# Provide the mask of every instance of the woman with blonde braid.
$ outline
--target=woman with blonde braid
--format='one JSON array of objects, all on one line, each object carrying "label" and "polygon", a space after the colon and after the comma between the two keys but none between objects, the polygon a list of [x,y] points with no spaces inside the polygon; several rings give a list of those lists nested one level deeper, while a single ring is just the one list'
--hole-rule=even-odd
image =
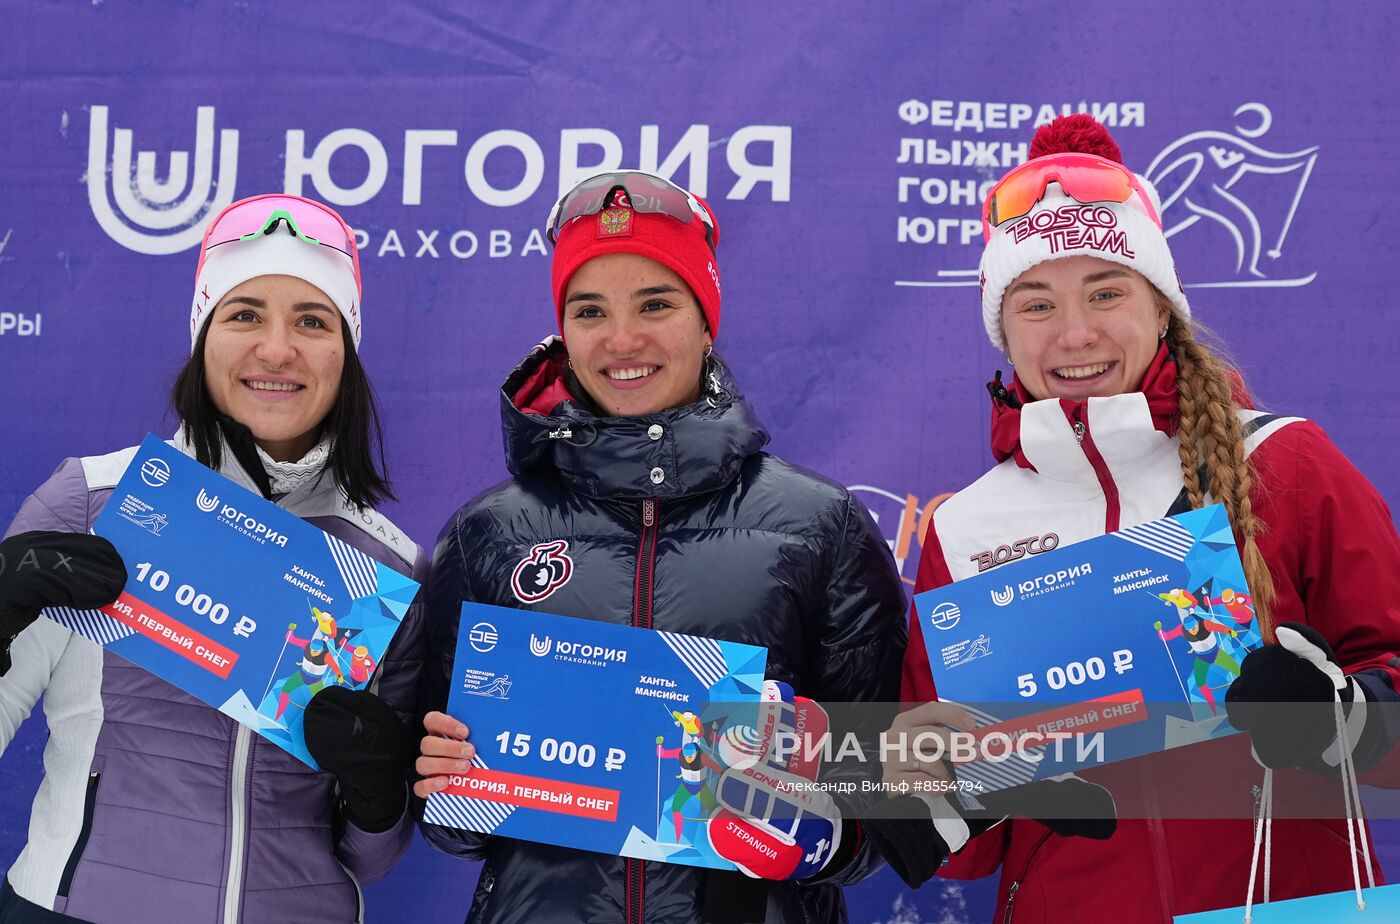
[{"label": "woman with blonde braid", "polygon": [[1161,301],[1168,313],[1165,344],[1177,363],[1178,453],[1188,508],[1196,509],[1204,505],[1207,484],[1213,499],[1224,504],[1240,538],[1239,550],[1248,583],[1254,591],[1255,614],[1261,625],[1269,625],[1268,612],[1277,596],[1257,539],[1259,527],[1251,499],[1253,480],[1246,453],[1240,407],[1253,407],[1240,377],[1205,345],[1194,338],[1192,322],[1170,312],[1170,302]]},{"label": "woman with blonde braid", "polygon": [[[1092,117],[1067,116],[1038,131],[1028,159],[995,186],[984,209],[987,243],[982,262],[982,307],[987,334],[1015,365],[1012,382],[993,381],[992,449],[999,465],[938,508],[924,545],[917,592],[986,571],[985,549],[1054,532],[1062,546],[1209,503],[1223,502],[1237,535],[1263,647],[1249,654],[1225,699],[1231,723],[1248,732],[1083,774],[1113,792],[1120,821],[1083,838],[1073,824],[1014,818],[973,839],[938,873],[968,879],[1001,870],[999,921],[1023,924],[1119,920],[1168,923],[1176,915],[1243,904],[1249,882],[1254,796],[1265,766],[1327,772],[1339,763],[1331,705],[1314,713],[1305,704],[1343,702],[1357,766],[1381,777],[1394,734],[1381,710],[1364,704],[1395,702],[1400,668],[1400,541],[1381,497],[1313,422],[1255,411],[1240,376],[1202,343],[1161,226],[1156,191],[1122,165],[1117,145]],[[1351,888],[1345,821],[1297,816],[1273,822],[1272,897],[1276,900]],[[903,698],[925,704],[937,698],[917,619],[904,665]],[[935,703],[906,713],[905,727],[953,723],[953,707]],[[947,776],[942,765],[888,764],[886,780]],[[1271,722],[1255,704],[1288,702],[1286,722]],[[1318,775],[1292,774],[1321,792]]]}]

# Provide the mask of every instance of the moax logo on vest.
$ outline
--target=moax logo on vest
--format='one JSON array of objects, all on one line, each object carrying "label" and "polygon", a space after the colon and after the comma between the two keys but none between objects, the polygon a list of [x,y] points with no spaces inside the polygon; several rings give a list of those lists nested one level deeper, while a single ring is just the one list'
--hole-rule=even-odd
[{"label": "moax logo on vest", "polygon": [[99,225],[113,241],[135,252],[154,255],[176,254],[200,244],[204,222],[232,202],[237,178],[238,131],[224,128],[218,135],[217,172],[215,168],[215,107],[203,106],[197,108],[192,170],[190,152],[183,150],[170,151],[164,180],[157,180],[157,153],[148,149],[137,152],[133,171],[133,131],[126,128],[113,128],[110,159],[108,153],[109,109],[104,104],[90,107],[88,155],[86,177],[89,204]]},{"label": "moax logo on vest", "polygon": [[1034,555],[1050,551],[1058,547],[1059,541],[1058,535],[1052,532],[1043,535],[1023,538],[971,556],[968,560],[977,562],[979,573],[986,571],[996,566],[1021,559],[1027,555]]}]

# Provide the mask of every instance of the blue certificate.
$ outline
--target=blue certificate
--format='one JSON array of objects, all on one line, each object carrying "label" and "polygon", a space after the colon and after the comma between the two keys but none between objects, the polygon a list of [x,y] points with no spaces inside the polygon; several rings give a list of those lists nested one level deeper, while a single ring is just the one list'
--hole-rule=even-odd
[{"label": "blue certificate", "polygon": [[43,614],[159,676],[269,739],[315,768],[302,734],[302,714],[312,695],[329,684],[365,688],[418,590],[418,584],[194,461],[154,436],[145,438],[93,529],[114,544],[129,571],[128,585],[116,602],[101,610],[46,609]]},{"label": "blue certificate", "polygon": [[424,820],[440,825],[623,856],[720,869],[735,869],[711,849],[706,822],[716,807],[715,784],[719,767],[707,757],[714,739],[704,708],[711,703],[757,703],[762,687],[766,661],[765,648],[608,623],[465,602],[463,606],[448,712],[468,725],[478,754],[469,773],[452,777],[449,789],[428,798]]},{"label": "blue certificate", "polygon": [[1233,733],[1225,715],[1224,694],[1248,652],[1262,644],[1253,607],[1224,507],[1217,505],[1154,521],[1038,555],[916,596],[915,605],[940,698],[972,705],[984,746],[976,750],[979,759],[960,764],[957,774],[993,790]]}]

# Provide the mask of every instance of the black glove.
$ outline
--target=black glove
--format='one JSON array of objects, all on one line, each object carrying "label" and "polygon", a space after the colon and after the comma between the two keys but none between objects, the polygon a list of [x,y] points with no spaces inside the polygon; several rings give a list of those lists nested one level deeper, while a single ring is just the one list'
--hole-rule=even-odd
[{"label": "black glove", "polygon": [[395,712],[374,693],[331,686],[317,693],[306,708],[303,725],[307,748],[322,769],[336,776],[347,817],[358,827],[371,834],[388,830],[401,816],[406,805],[408,769],[417,755],[414,736]]},{"label": "black glove", "polygon": [[1335,746],[1337,731],[1334,703],[1341,701],[1358,769],[1363,769],[1384,754],[1384,743],[1376,739],[1383,722],[1366,722],[1366,690],[1356,679],[1345,674],[1330,645],[1316,630],[1302,623],[1282,623],[1275,629],[1278,642],[1254,650],[1243,661],[1239,677],[1232,682],[1225,696],[1228,719],[1236,729],[1249,732],[1256,759],[1270,769],[1303,768],[1324,772],[1338,766],[1341,759]]},{"label": "black glove", "polygon": [[880,855],[909,887],[917,888],[934,876],[950,854],[960,850],[970,837],[985,831],[989,825],[975,823],[976,831],[952,806],[952,801],[942,804],[943,800],[933,797],[905,795],[877,804],[862,820],[862,829]]},{"label": "black glove", "polygon": [[[926,795],[901,796],[878,805],[863,819],[863,829],[879,853],[906,884],[915,889],[932,877],[950,854],[956,853],[970,840],[1011,816],[1033,817],[1059,835],[1106,839],[1116,831],[1116,808],[1108,789],[1070,775],[976,796],[983,809],[970,808],[954,791],[942,798]],[[1073,817],[1035,818],[1038,814],[1068,815]]]},{"label": "black glove", "polygon": [[1028,817],[1046,826],[1058,835],[1103,840],[1110,839],[1116,830],[1116,807],[1111,793],[1105,788],[1070,774],[976,796],[986,808],[986,813],[973,813],[970,817],[992,818],[999,819],[1012,816]]},{"label": "black glove", "polygon": [[44,607],[59,606],[82,610],[92,609],[113,603],[127,582],[127,572],[119,555],[108,539],[82,533],[34,531],[15,535],[0,543],[0,676],[11,666],[9,648],[15,637],[35,620]]}]

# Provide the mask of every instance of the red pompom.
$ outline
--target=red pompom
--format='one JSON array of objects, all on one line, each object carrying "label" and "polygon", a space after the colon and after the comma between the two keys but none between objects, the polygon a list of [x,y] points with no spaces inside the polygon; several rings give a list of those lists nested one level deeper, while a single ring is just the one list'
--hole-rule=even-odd
[{"label": "red pompom", "polygon": [[1086,113],[1059,116],[1052,122],[1039,128],[1036,132],[1030,146],[1029,155],[1032,159],[1046,155],[1062,153],[1083,153],[1095,155],[1119,163],[1123,163],[1120,148],[1102,124]]}]

